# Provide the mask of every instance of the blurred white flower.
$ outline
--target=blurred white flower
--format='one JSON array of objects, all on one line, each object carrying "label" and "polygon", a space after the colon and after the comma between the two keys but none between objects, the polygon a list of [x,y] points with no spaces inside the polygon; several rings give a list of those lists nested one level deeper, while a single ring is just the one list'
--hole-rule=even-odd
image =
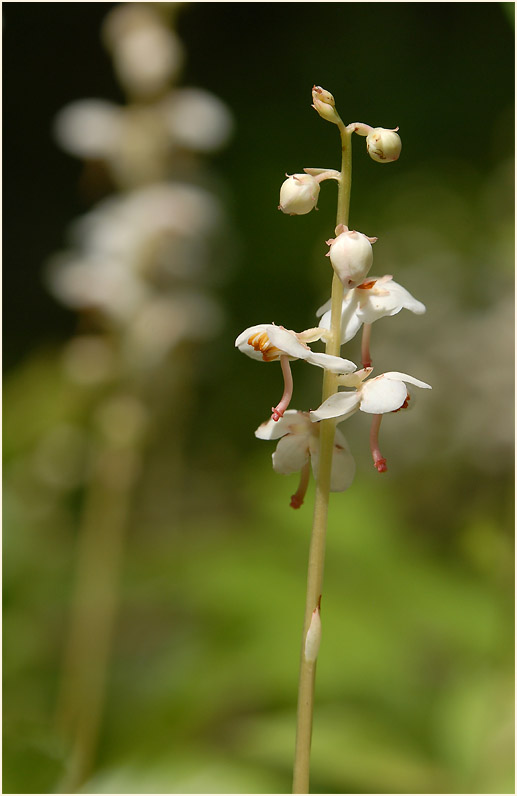
[{"label": "blurred white flower", "polygon": [[[170,88],[183,62],[183,48],[169,24],[178,4],[126,3],[111,9],[103,27],[104,42],[111,52],[117,74],[130,99],[125,107],[101,100],[90,99],[71,103],[57,116],[53,130],[64,150],[83,159],[104,161],[119,192],[100,202],[71,226],[71,249],[55,256],[48,265],[47,280],[54,295],[72,309],[96,312],[101,325],[117,332],[116,352],[124,368],[158,365],[171,350],[182,341],[202,341],[216,334],[222,323],[222,311],[205,290],[214,280],[214,242],[218,242],[225,220],[221,201],[210,191],[189,181],[189,169],[201,170],[197,161],[185,157],[185,151],[207,152],[225,143],[232,129],[232,118],[225,104],[208,92],[192,88]],[[67,361],[74,378],[83,379],[77,373],[85,353],[91,367],[86,369],[85,383],[95,382],[97,363],[102,373],[102,359],[83,347],[72,351]],[[175,165],[182,172],[182,181],[172,181]]]},{"label": "blurred white flower", "polygon": [[223,314],[217,302],[212,298],[197,291],[176,291],[169,295],[156,295],[150,298],[141,305],[127,330],[124,342],[126,358],[140,367],[148,368],[157,366],[179,344],[185,341],[196,342],[203,342],[217,335],[223,323]]},{"label": "blurred white flower", "polygon": [[122,85],[131,94],[143,97],[153,96],[162,91],[169,81],[175,79],[183,65],[184,57],[183,45],[174,32],[163,24],[162,18],[151,3],[126,3],[116,7],[108,14],[103,27],[104,42],[112,54],[115,69]]},{"label": "blurred white flower", "polygon": [[70,154],[86,159],[108,159],[112,157],[116,150],[119,141],[122,135],[123,115],[121,108],[115,104],[101,99],[85,99],[70,103],[58,113],[54,121],[54,135],[61,148]]},{"label": "blurred white flower", "polygon": [[233,120],[227,106],[210,92],[194,88],[182,88],[173,91],[154,103],[123,107],[104,100],[88,99],[73,102],[59,112],[54,123],[54,135],[61,147],[70,154],[85,159],[100,159],[106,162],[115,180],[131,187],[163,179],[177,149],[206,153],[216,150],[226,144],[232,132]]},{"label": "blurred white flower", "polygon": [[167,128],[170,133],[172,142],[177,146],[203,153],[207,153],[218,149],[227,143],[232,133],[233,127],[233,119],[227,107],[218,97],[207,91],[196,88],[180,88],[169,94],[160,104]]},{"label": "blurred white flower", "polygon": [[[301,471],[300,484],[297,491],[291,498],[291,506],[296,509],[301,506],[307,489],[309,477],[309,460],[312,465],[313,474],[317,479],[319,463],[319,436],[320,426],[311,422],[308,413],[288,409],[278,423],[271,419],[260,426],[254,433],[257,438],[267,440],[280,440],[272,456],[274,469],[277,473],[288,474]],[[330,490],[336,492],[345,491],[352,483],[355,473],[355,463],[345,438],[339,429],[335,429]]]},{"label": "blurred white flower", "polygon": [[130,269],[146,271],[149,260],[153,258],[159,245],[169,239],[183,238],[187,239],[206,238],[216,231],[222,222],[223,215],[220,202],[214,195],[200,187],[181,183],[156,183],[126,194],[120,194],[105,200],[75,223],[73,229],[73,239],[78,246],[88,250],[97,258],[116,258],[124,261]]},{"label": "blurred white flower", "polygon": [[82,256],[74,252],[70,252],[57,255],[49,261],[46,275],[49,287],[54,296],[70,308],[78,310],[97,310],[116,322],[126,322],[145,298],[147,291],[145,284],[121,261],[116,259],[102,259],[87,255]]}]

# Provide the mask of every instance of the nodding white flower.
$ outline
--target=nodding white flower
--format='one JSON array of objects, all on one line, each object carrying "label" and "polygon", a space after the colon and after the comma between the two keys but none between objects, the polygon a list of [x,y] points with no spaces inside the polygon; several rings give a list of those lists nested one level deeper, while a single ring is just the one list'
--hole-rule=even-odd
[{"label": "nodding white flower", "polygon": [[325,241],[331,247],[327,254],[336,273],[345,287],[350,288],[355,287],[363,281],[368,273],[373,263],[372,243],[376,243],[377,237],[369,237],[357,231],[349,230],[347,226],[340,224],[336,229],[336,238]]},{"label": "nodding white flower", "polygon": [[396,372],[386,372],[368,381],[364,381],[372,373],[372,368],[368,367],[353,373],[339,377],[339,383],[344,386],[354,387],[355,391],[346,391],[338,392],[331,396],[316,410],[310,412],[311,421],[316,422],[331,418],[338,418],[340,422],[348,418],[358,410],[374,415],[370,437],[370,445],[375,466],[379,472],[384,472],[386,468],[386,461],[380,453],[378,443],[378,434],[381,417],[384,413],[394,412],[407,407],[410,397],[406,383],[412,384],[421,388],[432,389],[430,385],[407,374]]},{"label": "nodding white flower", "polygon": [[302,359],[310,363],[339,374],[350,373],[356,370],[356,365],[352,362],[343,358],[322,353],[312,352],[307,343],[321,339],[323,330],[317,328],[309,329],[299,333],[274,324],[258,324],[243,331],[236,339],[235,345],[239,350],[252,358],[266,362],[279,360],[283,356],[290,360]]},{"label": "nodding white flower", "polygon": [[[308,486],[311,464],[315,479],[317,478],[319,466],[319,425],[311,422],[308,413],[289,409],[277,423],[272,419],[260,425],[254,434],[257,438],[267,440],[280,440],[272,457],[274,471],[285,475],[301,471],[299,487],[291,499],[291,506],[296,509],[301,506]],[[345,491],[352,483],[355,473],[355,463],[345,438],[338,428],[335,432],[332,460],[330,490],[336,492]]]},{"label": "nodding white flower", "polygon": [[396,161],[399,158],[402,146],[400,137],[396,131],[400,128],[388,129],[379,127],[371,130],[366,137],[366,144],[368,153],[372,159],[378,162],[383,163]]},{"label": "nodding white flower", "polygon": [[298,333],[273,324],[258,324],[243,331],[236,339],[235,345],[239,350],[252,358],[266,362],[280,361],[284,378],[284,393],[278,405],[272,409],[272,417],[276,422],[282,417],[290,402],[293,390],[293,384],[289,361],[297,359],[301,359],[330,371],[341,374],[353,372],[357,368],[354,363],[345,359],[323,353],[313,353],[307,343],[321,339],[324,330],[314,328]]},{"label": "nodding white flower", "polygon": [[314,176],[307,174],[293,174],[288,177],[281,186],[280,193],[280,203],[278,207],[283,213],[294,215],[301,215],[306,214],[316,207],[317,202],[320,190],[320,184]]},{"label": "nodding white flower", "polygon": [[[425,305],[416,299],[402,286],[394,281],[391,275],[380,277],[369,277],[358,286],[349,290],[345,295],[342,303],[341,326],[341,344],[348,342],[354,337],[363,324],[370,324],[383,317],[395,315],[405,308],[416,314],[423,314],[426,310]],[[318,310],[316,316],[321,316],[319,324],[320,328],[330,330],[331,314],[330,310],[331,302],[329,301]]]},{"label": "nodding white flower", "polygon": [[278,209],[287,214],[294,215],[306,214],[316,207],[320,189],[320,183],[325,180],[332,179],[339,181],[341,175],[339,171],[322,168],[304,168],[304,174],[285,175],[289,178],[282,184],[280,192],[280,202]]}]

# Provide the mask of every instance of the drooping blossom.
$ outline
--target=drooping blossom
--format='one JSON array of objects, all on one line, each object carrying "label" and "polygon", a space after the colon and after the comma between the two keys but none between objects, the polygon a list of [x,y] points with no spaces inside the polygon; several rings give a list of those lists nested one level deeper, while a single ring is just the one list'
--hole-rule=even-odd
[{"label": "drooping blossom", "polygon": [[[370,324],[383,317],[395,315],[405,308],[416,314],[423,314],[426,310],[425,305],[416,299],[403,287],[394,281],[392,276],[387,275],[382,277],[369,277],[356,287],[347,291],[343,299],[341,321],[341,344],[348,342],[354,337],[363,324]],[[319,324],[320,328],[330,329],[331,314],[330,310],[331,302],[329,301],[317,311],[316,315],[321,317]]]},{"label": "drooping blossom", "polygon": [[372,244],[377,241],[377,237],[369,237],[355,230],[351,230],[346,226],[341,224],[336,227],[336,238],[331,238],[325,242],[331,247],[327,254],[335,272],[346,288],[353,288],[363,281],[368,273],[373,263],[373,257]]},{"label": "drooping blossom", "polygon": [[407,374],[396,372],[386,372],[370,380],[366,381],[373,369],[368,367],[351,374],[344,375],[339,378],[339,383],[344,386],[354,387],[354,391],[344,391],[338,392],[331,396],[316,410],[310,412],[311,421],[316,422],[331,418],[337,418],[339,422],[343,421],[359,410],[374,415],[370,439],[370,445],[375,466],[380,473],[386,470],[386,461],[380,453],[378,443],[378,434],[381,416],[386,413],[394,412],[407,407],[410,397],[406,384],[412,384],[421,388],[432,389],[430,385]]},{"label": "drooping blossom", "polygon": [[283,183],[280,190],[280,202],[278,209],[289,215],[303,215],[308,213],[316,207],[320,191],[320,183],[328,179],[340,180],[340,172],[331,169],[311,168],[305,168],[303,174],[286,175],[287,179]]},{"label": "drooping blossom", "polygon": [[341,374],[350,373],[356,370],[356,365],[352,362],[343,358],[321,353],[312,352],[307,343],[321,339],[322,331],[318,328],[311,329],[298,333],[273,324],[258,324],[243,331],[236,339],[235,346],[242,352],[254,359],[266,362],[280,361],[284,380],[284,391],[281,399],[277,406],[272,408],[272,417],[276,422],[282,417],[290,402],[293,390],[293,384],[289,361],[301,359],[330,371]]},{"label": "drooping blossom", "polygon": [[361,136],[366,137],[366,145],[367,151],[371,158],[377,162],[384,163],[396,161],[400,155],[402,145],[400,137],[398,134],[398,127],[390,129],[379,127],[375,128],[364,123],[357,122],[347,125],[348,132],[354,132]]},{"label": "drooping blossom", "polygon": [[[257,438],[265,440],[280,440],[272,456],[274,472],[288,474],[300,471],[300,482],[297,491],[291,498],[291,506],[296,509],[301,506],[308,486],[311,464],[315,479],[317,478],[319,465],[319,424],[312,423],[308,413],[288,409],[277,423],[272,419],[260,425],[254,434]],[[335,429],[330,490],[336,492],[345,491],[352,483],[355,473],[355,463],[345,438],[339,429]]]}]

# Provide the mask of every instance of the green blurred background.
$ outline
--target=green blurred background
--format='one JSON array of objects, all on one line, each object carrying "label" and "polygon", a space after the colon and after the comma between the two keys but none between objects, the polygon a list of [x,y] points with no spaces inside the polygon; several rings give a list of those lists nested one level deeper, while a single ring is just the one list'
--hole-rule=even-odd
[{"label": "green blurred background", "polygon": [[[363,139],[355,139],[350,226],[376,236],[374,273],[390,273],[428,307],[423,318],[404,313],[374,325],[371,344],[376,371],[401,370],[433,384],[410,411],[385,418],[380,442],[390,470],[380,477],[371,466],[367,418],[355,416],[342,425],[357,461],[357,476],[349,493],[332,496],[313,742],[312,791],[323,793],[513,793],[514,746],[513,450],[514,52],[513,3],[190,3],[179,10],[176,27],[188,53],[181,83],[208,89],[227,103],[236,120],[232,141],[209,165],[231,220],[216,290],[226,318],[222,332],[204,344],[182,350],[169,370],[147,385],[146,405],[157,427],[129,497],[107,681],[94,766],[83,792],[216,793],[289,793],[313,485],[300,512],[288,508],[298,477],[274,475],[269,458],[274,446],[252,436],[281,394],[280,370],[253,362],[235,351],[232,341],[247,325],[273,321],[299,331],[315,324],[315,309],[327,299],[331,280],[324,241],[334,233],[335,190],[324,184],[317,213],[291,218],[277,212],[278,190],[285,174],[311,167],[339,167],[337,131],[310,108],[313,83],[331,90],[344,120],[400,128],[403,146],[400,162],[381,168],[366,156]],[[92,197],[80,192],[82,164],[61,152],[50,135],[54,116],[67,103],[87,96],[123,100],[98,32],[111,3],[7,3],[4,7],[4,792],[56,792],[67,768],[70,750],[56,718],[80,534],[90,485],[49,441],[57,428],[72,427],[88,438],[99,395],[66,381],[61,363],[63,346],[77,330],[77,315],[54,302],[43,283],[44,263],[63,243],[69,223],[92,206]],[[295,408],[317,407],[321,390],[319,370],[294,363]],[[356,339],[344,349],[344,356],[359,361]],[[102,536],[96,553],[101,561],[107,541]]]}]

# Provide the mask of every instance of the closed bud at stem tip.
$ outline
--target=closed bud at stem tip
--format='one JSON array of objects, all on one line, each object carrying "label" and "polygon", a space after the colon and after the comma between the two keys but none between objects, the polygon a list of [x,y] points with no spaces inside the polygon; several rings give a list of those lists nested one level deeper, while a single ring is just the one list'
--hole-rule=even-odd
[{"label": "closed bud at stem tip", "polygon": [[321,117],[335,124],[339,124],[341,120],[335,108],[335,102],[332,94],[319,86],[314,86],[312,90],[313,107]]}]

